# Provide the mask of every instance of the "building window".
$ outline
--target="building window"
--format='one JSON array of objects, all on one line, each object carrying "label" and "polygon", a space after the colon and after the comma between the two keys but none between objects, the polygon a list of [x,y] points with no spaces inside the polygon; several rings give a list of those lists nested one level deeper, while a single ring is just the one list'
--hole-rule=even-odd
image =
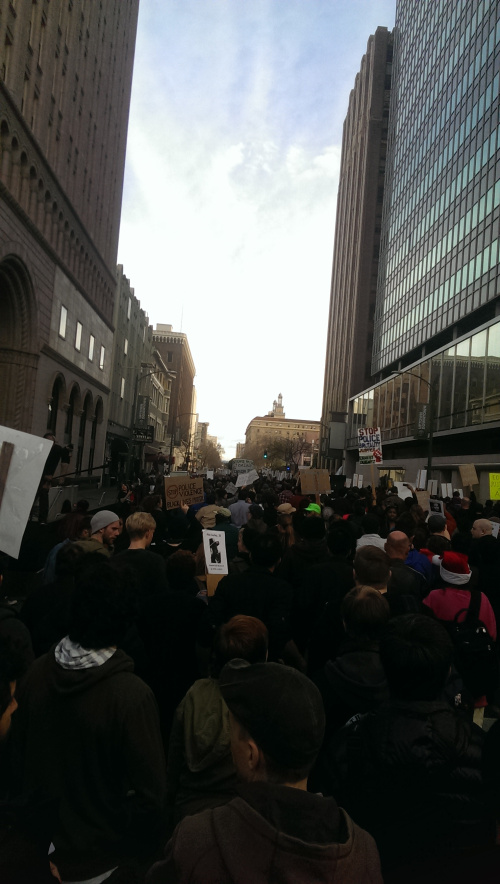
[{"label": "building window", "polygon": [[128,300],[127,311],[127,318],[129,321],[131,314],[131,299],[129,296]]},{"label": "building window", "polygon": [[59,336],[65,340],[66,335],[67,315],[67,308],[61,304],[60,318],[59,325]]},{"label": "building window", "polygon": [[173,355],[172,351],[168,351],[167,354],[167,362],[170,363],[173,361]]},{"label": "building window", "polygon": [[100,351],[99,366],[100,370],[103,370],[104,366],[105,358],[105,347],[101,345]]},{"label": "building window", "polygon": [[125,386],[125,379],[123,376],[121,379],[121,385],[120,398],[122,399],[124,398]]},{"label": "building window", "polygon": [[90,361],[93,361],[94,351],[95,341],[95,337],[92,335],[90,335],[89,342],[89,346],[88,357]]},{"label": "building window", "polygon": [[127,355],[128,351],[128,340],[129,339],[125,338],[124,343],[124,354]]},{"label": "building window", "polygon": [[82,324],[78,320],[76,326],[75,341],[75,348],[77,351],[81,351]]}]

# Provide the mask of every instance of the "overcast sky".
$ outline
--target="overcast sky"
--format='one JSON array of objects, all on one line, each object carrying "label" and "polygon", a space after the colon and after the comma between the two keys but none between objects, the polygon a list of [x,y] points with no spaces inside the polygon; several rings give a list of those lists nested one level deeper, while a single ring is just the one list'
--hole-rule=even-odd
[{"label": "overcast sky", "polygon": [[286,417],[319,420],[321,411],[331,268],[342,132],[350,92],[370,35],[379,26],[394,27],[395,0],[141,0],[135,59],[119,251],[118,258],[152,324],[167,323],[187,334],[196,369],[197,411],[231,457],[251,418],[266,414],[281,391]]}]

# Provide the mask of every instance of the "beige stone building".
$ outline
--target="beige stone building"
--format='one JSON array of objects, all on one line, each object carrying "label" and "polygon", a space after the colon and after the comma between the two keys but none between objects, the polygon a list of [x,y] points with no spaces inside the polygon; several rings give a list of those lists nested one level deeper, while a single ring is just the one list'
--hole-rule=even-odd
[{"label": "beige stone building", "polygon": [[283,459],[292,462],[297,466],[311,466],[313,459],[318,448],[320,433],[320,421],[286,418],[283,406],[283,398],[281,392],[273,404],[273,408],[264,416],[254,417],[247,426],[245,433],[246,438],[243,456],[252,459],[258,465],[265,463],[263,459],[264,453],[270,446],[273,439],[282,439],[288,444],[283,449]]}]

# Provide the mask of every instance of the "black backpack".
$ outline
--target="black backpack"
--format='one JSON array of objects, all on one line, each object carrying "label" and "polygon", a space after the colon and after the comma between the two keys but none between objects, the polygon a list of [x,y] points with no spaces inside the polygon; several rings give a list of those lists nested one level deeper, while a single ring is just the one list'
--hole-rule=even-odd
[{"label": "black backpack", "polygon": [[[455,665],[463,680],[465,685],[475,698],[490,694],[497,688],[499,681],[499,665],[494,641],[489,634],[484,624],[479,618],[479,614],[481,602],[481,592],[477,590],[472,590],[469,606],[458,611],[453,620],[444,623],[453,641],[455,654]],[[466,618],[459,623],[459,617],[466,611]]]}]

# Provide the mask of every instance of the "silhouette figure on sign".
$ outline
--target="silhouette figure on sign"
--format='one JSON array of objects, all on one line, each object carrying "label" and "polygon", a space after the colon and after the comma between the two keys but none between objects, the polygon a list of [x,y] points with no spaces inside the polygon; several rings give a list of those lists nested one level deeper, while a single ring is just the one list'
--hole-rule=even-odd
[{"label": "silhouette figure on sign", "polygon": [[219,542],[211,538],[209,541],[210,547],[211,563],[214,564],[221,563],[221,554],[219,550]]}]

